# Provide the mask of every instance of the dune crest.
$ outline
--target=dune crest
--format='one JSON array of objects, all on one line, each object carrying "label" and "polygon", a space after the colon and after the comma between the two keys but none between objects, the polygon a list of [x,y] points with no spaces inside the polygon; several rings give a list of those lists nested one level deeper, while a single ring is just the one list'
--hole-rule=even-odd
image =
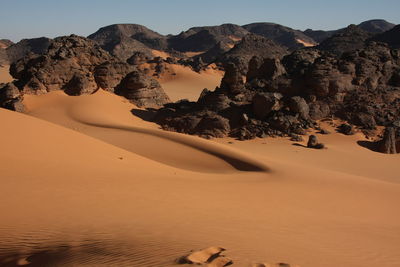
[{"label": "dune crest", "polygon": [[34,116],[51,121],[76,130],[145,157],[174,167],[203,172],[230,172],[234,170],[245,171],[267,171],[268,167],[252,158],[222,145],[207,142],[200,138],[160,130],[149,123],[141,122],[139,118],[134,118],[130,111],[136,106],[124,102],[123,98],[111,94],[100,89],[96,94],[77,97],[68,96],[62,92],[54,92],[41,96],[27,96],[24,102],[28,109],[28,113]]}]

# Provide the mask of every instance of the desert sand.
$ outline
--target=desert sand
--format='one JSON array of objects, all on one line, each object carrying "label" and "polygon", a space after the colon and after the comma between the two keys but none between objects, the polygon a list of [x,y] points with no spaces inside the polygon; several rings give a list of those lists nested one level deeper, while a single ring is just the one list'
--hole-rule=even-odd
[{"label": "desert sand", "polygon": [[193,101],[197,101],[198,98],[203,89],[206,88],[210,90],[214,90],[218,85],[219,87],[223,74],[223,72],[217,69],[216,66],[210,65],[207,70],[203,71],[200,73],[194,72],[191,68],[180,65],[171,65],[172,71],[175,75],[168,75],[161,77],[160,82],[165,91],[169,96],[172,101],[176,101],[182,99],[187,99]]},{"label": "desert sand", "polygon": [[13,77],[9,74],[9,65],[0,65],[0,83],[5,83],[13,81]]},{"label": "desert sand", "polygon": [[[234,261],[234,266],[248,266],[260,262],[271,263],[286,262],[304,267],[370,266],[391,267],[400,266],[400,215],[398,211],[400,200],[400,155],[385,155],[374,152],[356,144],[365,137],[358,135],[349,137],[334,133],[317,137],[329,147],[323,150],[308,149],[282,138],[270,138],[241,142],[227,138],[211,140],[160,130],[157,125],[143,120],[148,114],[118,96],[99,90],[96,94],[76,97],[68,96],[59,91],[39,96],[25,96],[27,115],[0,109],[0,120],[2,124],[0,162],[1,183],[0,192],[0,260],[0,265],[25,264],[57,266],[175,266],[174,260],[190,251],[215,246],[227,248],[225,254]],[[170,95],[197,98],[197,90],[181,91],[197,81],[185,71],[175,87],[162,84]]]}]

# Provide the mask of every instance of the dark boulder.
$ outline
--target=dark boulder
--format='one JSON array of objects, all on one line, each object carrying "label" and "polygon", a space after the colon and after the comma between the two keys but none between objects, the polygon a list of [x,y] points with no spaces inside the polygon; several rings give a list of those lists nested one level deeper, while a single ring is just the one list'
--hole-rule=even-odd
[{"label": "dark boulder", "polygon": [[379,151],[386,154],[393,154],[400,153],[400,151],[397,151],[396,142],[396,132],[394,127],[386,127],[383,138],[380,142],[379,147]]},{"label": "dark boulder", "polygon": [[323,149],[325,147],[324,144],[318,142],[318,140],[316,136],[315,135],[311,135],[310,134],[309,139],[307,143],[307,147],[310,148],[319,149]]},{"label": "dark boulder", "polygon": [[338,128],[338,130],[341,134],[342,133],[346,135],[353,135],[354,133],[354,129],[352,125],[344,123],[345,124],[341,124]]}]

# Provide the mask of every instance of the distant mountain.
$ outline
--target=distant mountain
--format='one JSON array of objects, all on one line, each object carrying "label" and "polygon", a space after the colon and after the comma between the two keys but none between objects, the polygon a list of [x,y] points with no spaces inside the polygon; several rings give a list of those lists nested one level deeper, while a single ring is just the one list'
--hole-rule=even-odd
[{"label": "distant mountain", "polygon": [[400,48],[400,24],[390,30],[375,36],[372,38],[370,39],[373,41],[377,41],[387,43],[390,47],[395,49]]},{"label": "distant mountain", "polygon": [[101,28],[94,33],[88,36],[88,38],[94,40],[104,49],[114,55],[124,60],[132,56],[134,52],[142,52],[146,54],[151,53],[150,49],[164,50],[168,48],[167,38],[164,36],[141,25],[135,24],[114,24]]},{"label": "distant mountain", "polygon": [[345,52],[354,51],[354,50],[363,48],[366,40],[370,38],[373,35],[363,30],[359,27],[355,25],[350,25],[344,29],[339,31],[319,44],[317,47],[320,50],[330,52],[339,56]]},{"label": "distant mountain", "polygon": [[330,37],[337,32],[336,31],[336,30],[329,31],[317,30],[308,29],[303,32],[303,33],[314,40],[315,42],[320,43],[326,39]]},{"label": "distant mountain", "polygon": [[220,43],[224,46],[229,45],[233,46],[236,42],[240,41],[243,37],[249,33],[249,32],[240,26],[233,24],[223,24],[218,26],[213,26],[195,27],[190,29],[175,36],[170,36],[168,41],[170,48],[179,51],[184,52],[191,51],[195,51],[199,52],[208,50]]},{"label": "distant mountain", "polygon": [[47,50],[51,42],[51,39],[44,37],[39,37],[41,38],[24,39],[8,47],[6,50],[8,57],[9,63],[13,63],[22,58],[26,55],[30,53],[39,54],[44,54]]},{"label": "distant mountain", "polygon": [[[382,33],[391,29],[396,25],[385,20],[381,19],[373,19],[375,20],[371,20],[365,21],[357,25],[359,28],[367,32],[374,34]],[[312,38],[317,42],[320,43],[326,39],[337,33],[345,30],[347,28],[343,28],[341,29],[328,31],[307,29],[303,33],[306,35]]]},{"label": "distant mountain", "polygon": [[395,25],[395,24],[385,21],[387,20],[379,19],[375,19],[373,20],[369,20],[361,23],[357,26],[359,27],[365,31],[371,33],[382,33],[392,29]]},{"label": "distant mountain", "polygon": [[313,39],[302,32],[288,27],[273,23],[253,23],[249,24],[242,26],[242,27],[250,32],[264,37],[272,40],[276,43],[285,47],[291,50],[308,46],[312,46],[317,43]]}]

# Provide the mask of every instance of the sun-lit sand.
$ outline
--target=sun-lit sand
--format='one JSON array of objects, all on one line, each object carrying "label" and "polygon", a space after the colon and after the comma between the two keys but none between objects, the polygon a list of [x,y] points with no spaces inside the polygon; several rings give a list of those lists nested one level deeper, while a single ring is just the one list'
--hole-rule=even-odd
[{"label": "sun-lit sand", "polygon": [[171,74],[161,77],[160,82],[165,91],[169,96],[172,101],[176,101],[182,99],[187,99],[193,101],[197,101],[198,98],[203,89],[206,88],[210,90],[214,90],[219,85],[223,75],[223,72],[219,70],[213,65],[209,66],[207,70],[198,73],[187,67],[179,65],[171,65],[172,70],[175,75],[171,75]]},{"label": "sun-lit sand", "polygon": [[[93,95],[73,97],[58,91],[39,96],[25,96],[27,115],[0,109],[0,119],[2,123],[0,159],[1,186],[0,255],[10,255],[8,261],[46,263],[53,261],[66,266],[176,266],[173,261],[193,249],[221,246],[227,249],[226,255],[233,260],[235,266],[247,266],[259,262],[286,262],[304,267],[371,266],[400,267],[400,215],[398,211],[400,200],[400,155],[387,155],[376,153],[358,145],[361,135],[345,136],[335,133],[317,136],[329,148],[322,150],[308,149],[282,138],[268,138],[241,142],[229,138],[206,140],[197,137],[162,131],[157,125],[140,119],[149,116],[146,111],[137,108],[120,97],[101,90]],[[186,98],[196,99],[203,84],[208,74],[195,74],[182,67],[177,72],[177,79],[161,83],[173,99]]]},{"label": "sun-lit sand", "polygon": [[3,65],[5,66],[0,65],[0,83],[7,83],[13,81],[13,77],[9,74],[9,65]]}]

